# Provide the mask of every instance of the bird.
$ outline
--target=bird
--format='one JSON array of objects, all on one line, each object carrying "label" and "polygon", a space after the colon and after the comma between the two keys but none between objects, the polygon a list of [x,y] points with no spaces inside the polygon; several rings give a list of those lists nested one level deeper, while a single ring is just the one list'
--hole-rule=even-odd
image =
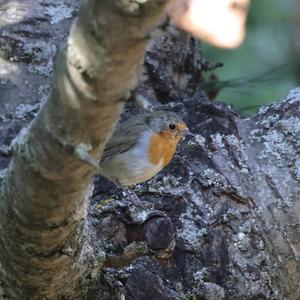
[{"label": "bird", "polygon": [[155,111],[148,113],[133,117],[116,128],[112,136],[106,146],[99,164],[98,173],[112,181],[118,186],[127,194],[134,194],[134,198],[138,198],[130,189],[131,186],[147,181],[167,166],[174,156],[178,144],[185,136],[194,136],[189,130],[186,124],[181,117],[174,113],[169,111]]}]

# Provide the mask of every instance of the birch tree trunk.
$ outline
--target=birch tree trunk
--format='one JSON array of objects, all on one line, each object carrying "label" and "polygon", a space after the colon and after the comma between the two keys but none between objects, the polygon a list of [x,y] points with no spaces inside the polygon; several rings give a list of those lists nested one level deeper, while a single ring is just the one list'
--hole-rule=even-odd
[{"label": "birch tree trunk", "polygon": [[[161,13],[166,1],[103,1],[89,0],[82,2],[78,17],[73,26],[67,43],[58,54],[55,63],[56,68],[50,96],[28,128],[24,129],[14,142],[14,157],[10,164],[1,184],[0,235],[0,259],[3,270],[11,284],[9,296],[15,299],[60,299],[68,297],[72,299],[82,297],[85,291],[76,286],[87,266],[85,259],[89,247],[84,245],[88,234],[85,222],[88,200],[91,193],[89,185],[94,171],[93,163],[98,160],[122,110],[124,100],[136,83],[138,71],[151,30]],[[15,10],[28,7],[23,2],[15,2]],[[53,9],[48,12],[55,18],[59,17]],[[3,3],[9,7],[10,3]],[[45,4],[42,0],[39,5]]]}]

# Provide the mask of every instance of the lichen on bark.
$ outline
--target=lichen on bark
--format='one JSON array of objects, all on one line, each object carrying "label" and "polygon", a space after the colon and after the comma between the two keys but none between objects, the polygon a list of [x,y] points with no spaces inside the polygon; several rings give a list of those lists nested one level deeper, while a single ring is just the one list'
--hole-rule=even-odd
[{"label": "lichen on bark", "polygon": [[[164,247],[132,261],[128,266],[120,268],[104,268],[102,272],[123,285],[123,294],[128,299],[225,299],[298,299],[298,220],[299,170],[298,155],[300,130],[299,125],[299,114],[300,94],[299,89],[293,90],[280,102],[260,109],[256,116],[244,119],[222,103],[212,102],[202,92],[198,92],[195,84],[193,89],[180,89],[181,81],[176,81],[179,76],[185,77],[187,72],[191,82],[185,82],[189,87],[193,87],[193,83],[208,64],[196,65],[188,70],[182,69],[174,77],[168,63],[176,61],[176,53],[181,53],[182,41],[182,33],[164,28],[164,33],[153,46],[147,54],[151,59],[151,69],[141,80],[138,94],[146,90],[154,106],[180,113],[196,135],[195,139],[182,143],[170,166],[148,182],[134,188],[143,201],[166,213],[173,226],[159,229],[166,237],[172,229],[176,232]],[[91,214],[95,216],[102,238],[98,242],[107,245],[106,252],[119,253],[125,245],[138,241],[147,241],[140,224],[134,222],[130,212],[116,201],[110,204],[111,217],[103,222],[104,211],[97,210],[95,205],[91,207]],[[160,95],[165,95],[166,90],[161,83],[164,79],[173,88],[169,104],[159,105]],[[99,193],[98,185],[104,185],[103,179],[97,178],[93,200],[98,201],[108,194],[114,193],[109,185],[106,195]],[[107,229],[122,225],[122,235],[111,236],[105,234]],[[97,286],[100,293],[114,288]],[[157,54],[164,48],[170,57],[167,61],[165,54]],[[161,241],[155,231],[152,236],[153,240]],[[195,52],[191,46],[189,60]],[[152,73],[161,75],[152,77]]]},{"label": "lichen on bark", "polygon": [[[300,91],[296,88],[282,101],[261,109],[255,117],[244,119],[221,102],[212,102],[199,89],[202,73],[217,66],[205,60],[195,39],[165,22],[160,25],[160,32],[152,41],[147,53],[137,87],[130,99],[135,103],[127,105],[123,119],[142,110],[135,105],[141,103],[147,108],[173,110],[182,116],[196,135],[195,139],[183,142],[170,165],[161,173],[146,183],[136,186],[135,190],[146,207],[133,207],[126,199],[117,197],[118,191],[114,185],[99,176],[94,179],[95,188],[87,187],[94,167],[88,164],[87,153],[93,158],[98,159],[106,137],[99,138],[111,125],[100,130],[98,120],[87,130],[87,122],[80,123],[80,113],[86,103],[89,111],[84,115],[92,122],[108,114],[107,105],[111,96],[116,102],[117,112],[111,117],[115,119],[122,104],[118,101],[135,83],[136,68],[141,54],[139,42],[144,45],[144,39],[139,35],[133,39],[118,40],[115,44],[105,40],[113,33],[101,29],[90,22],[81,29],[89,31],[87,36],[80,35],[79,48],[87,41],[105,42],[95,49],[90,49],[92,57],[91,61],[73,48],[68,58],[70,76],[56,78],[55,88],[64,88],[63,95],[67,96],[72,90],[74,81],[80,87],[91,84],[91,88],[82,93],[77,88],[72,102],[65,101],[68,109],[59,111],[57,99],[53,99],[54,125],[49,126],[49,116],[44,109],[37,115],[40,123],[46,115],[45,128],[57,148],[46,168],[34,159],[37,151],[48,144],[41,143],[32,149],[18,139],[19,159],[27,166],[23,176],[38,183],[39,188],[53,180],[59,184],[64,199],[60,201],[56,190],[50,200],[44,193],[42,205],[49,205],[43,214],[32,214],[34,206],[28,201],[24,206],[23,195],[29,192],[31,196],[39,192],[31,184],[19,190],[20,180],[14,181],[11,191],[17,198],[10,202],[0,201],[2,250],[0,258],[11,262],[11,266],[24,266],[24,262],[19,263],[16,251],[23,251],[25,257],[37,257],[44,262],[43,272],[36,274],[31,268],[21,285],[38,284],[39,296],[81,298],[84,293],[90,299],[213,299],[298,299],[299,265],[299,183],[300,179],[299,146],[299,113]],[[68,27],[69,15],[77,13],[77,1],[65,0],[60,6],[53,0],[20,2],[29,14],[20,24],[6,25],[8,45],[15,46],[15,40],[41,39],[47,41],[62,40]],[[1,116],[1,143],[7,146],[0,149],[0,167],[6,167],[12,152],[9,142],[18,130],[32,119],[41,105],[34,95],[44,102],[49,91],[48,78],[40,90],[34,85],[25,91],[34,105],[20,107],[17,114]],[[11,49],[5,48],[3,58],[15,53],[16,61],[6,62],[12,70],[21,67],[17,86],[24,91],[23,83],[30,72],[24,71],[24,63],[31,70],[48,70],[51,76],[51,66],[42,59],[54,54],[46,47],[40,47],[41,57],[34,50],[32,58],[22,47]],[[133,16],[132,27],[140,31],[140,24],[136,15],[144,1],[118,1],[114,33],[123,34],[128,28],[115,29]],[[1,269],[0,296],[19,299],[18,291],[4,271],[7,266]],[[123,76],[119,77],[103,71],[107,63],[111,68],[113,56],[119,64],[123,54],[128,61],[122,68]],[[1,172],[1,189],[6,189],[17,164],[13,162],[9,169]],[[87,271],[86,280],[75,287],[70,279],[73,272],[80,276],[82,263]],[[69,110],[73,112],[69,130],[61,118]],[[15,215],[20,220],[34,219],[34,224],[22,223],[15,232]],[[39,131],[32,137],[25,129],[23,138],[35,140],[41,136]],[[84,225],[86,200],[92,191],[91,202]],[[93,63],[98,53],[113,55]],[[72,266],[58,275],[54,268],[68,265]],[[98,16],[115,18],[104,10],[111,8],[110,3]],[[8,92],[12,87],[9,80],[5,93],[8,100],[14,97]],[[127,55],[130,51],[140,52],[131,62]],[[34,243],[25,241],[26,235],[33,233]],[[118,15],[123,6],[130,2],[132,6]],[[69,212],[67,219],[61,218],[61,209]],[[65,197],[78,200],[73,207]],[[51,28],[60,32],[57,36],[49,34]],[[59,296],[51,289],[58,283]],[[37,85],[41,85],[42,77],[35,77]],[[102,100],[105,108],[95,109]],[[77,40],[72,40],[69,45],[76,47]],[[23,207],[16,210],[17,199]],[[3,252],[3,245],[13,250]],[[62,243],[57,239],[65,232]],[[41,174],[43,178],[37,181],[35,177]],[[117,200],[107,200],[113,194]],[[35,266],[30,259],[25,264]],[[101,81],[109,79],[109,86]],[[49,245],[49,238],[57,247]],[[26,37],[21,29],[27,29]],[[145,99],[152,105],[144,105]],[[78,138],[76,134],[83,134],[83,138]],[[46,43],[31,43],[42,46]],[[33,75],[46,76],[38,72]]]}]

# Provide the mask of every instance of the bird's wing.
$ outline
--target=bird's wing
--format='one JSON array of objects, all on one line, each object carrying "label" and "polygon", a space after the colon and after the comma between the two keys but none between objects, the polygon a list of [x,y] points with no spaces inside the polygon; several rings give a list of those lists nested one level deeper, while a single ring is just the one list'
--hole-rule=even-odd
[{"label": "bird's wing", "polygon": [[126,152],[137,144],[139,138],[142,134],[144,132],[150,128],[148,124],[145,122],[145,118],[141,116],[142,117],[136,117],[122,124],[116,128],[111,138],[108,142],[106,146],[102,157],[101,162],[117,154],[120,154]]}]

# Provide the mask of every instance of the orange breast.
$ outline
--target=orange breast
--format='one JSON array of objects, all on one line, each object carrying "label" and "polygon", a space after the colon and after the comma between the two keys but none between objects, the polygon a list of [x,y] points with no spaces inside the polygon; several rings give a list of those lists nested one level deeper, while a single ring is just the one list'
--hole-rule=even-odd
[{"label": "orange breast", "polygon": [[152,136],[149,149],[149,161],[153,164],[158,164],[162,158],[163,160],[163,167],[164,167],[169,163],[173,156],[176,150],[176,147],[180,139],[180,137],[179,137],[175,139],[172,138],[172,134],[170,132],[166,131],[159,134],[156,133]]}]

